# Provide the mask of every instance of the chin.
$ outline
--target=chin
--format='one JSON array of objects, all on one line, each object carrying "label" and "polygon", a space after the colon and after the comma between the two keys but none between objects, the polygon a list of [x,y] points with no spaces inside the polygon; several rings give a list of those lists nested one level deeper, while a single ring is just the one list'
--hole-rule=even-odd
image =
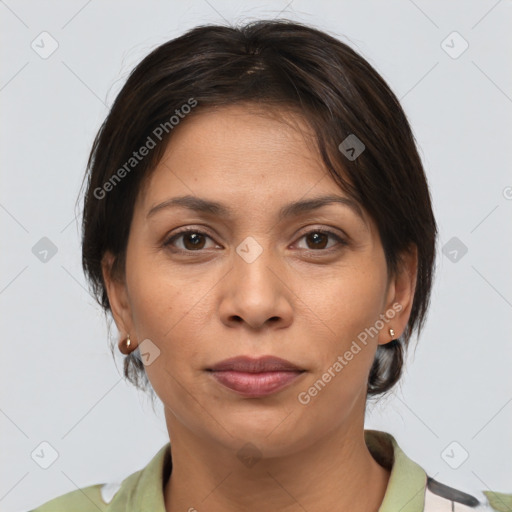
[{"label": "chin", "polygon": [[316,430],[313,424],[309,426],[303,422],[298,425],[296,416],[280,409],[270,412],[259,409],[251,413],[246,412],[242,413],[224,414],[222,420],[222,425],[225,429],[216,430],[215,436],[220,435],[223,440],[217,439],[215,441],[237,450],[248,443],[253,444],[267,456],[282,456],[295,451],[302,445],[307,444],[306,439]]}]

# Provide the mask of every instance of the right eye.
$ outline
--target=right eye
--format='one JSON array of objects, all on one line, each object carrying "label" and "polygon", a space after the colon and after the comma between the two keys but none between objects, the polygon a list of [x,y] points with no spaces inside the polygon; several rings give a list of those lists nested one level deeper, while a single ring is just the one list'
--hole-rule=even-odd
[{"label": "right eye", "polygon": [[[172,250],[176,249],[182,252],[197,252],[204,249],[205,238],[207,238],[213,241],[211,237],[206,233],[196,229],[187,228],[174,234],[164,242],[164,246],[173,248]],[[182,247],[175,248],[175,242],[181,238],[182,240]]]}]

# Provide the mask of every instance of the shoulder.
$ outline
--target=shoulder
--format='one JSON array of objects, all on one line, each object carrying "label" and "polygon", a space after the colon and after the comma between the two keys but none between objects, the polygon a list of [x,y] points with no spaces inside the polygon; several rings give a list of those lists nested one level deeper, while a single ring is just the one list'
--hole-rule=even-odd
[{"label": "shoulder", "polygon": [[147,510],[165,511],[163,491],[163,485],[172,468],[172,461],[170,451],[170,443],[166,443],[153,457],[145,467],[134,472],[119,482],[97,484],[81,488],[55,498],[28,512],[121,512],[139,512],[142,503]]},{"label": "shoulder", "polygon": [[425,492],[425,505],[424,512],[439,512],[490,511],[501,511],[512,510],[512,494],[487,491],[483,491],[484,498],[479,500],[475,496],[444,484],[428,477]]},{"label": "shoulder", "polygon": [[482,510],[483,504],[474,496],[439,482],[430,477],[427,477],[427,484],[425,490],[425,512],[461,511],[465,511],[477,509]]},{"label": "shoulder", "polygon": [[395,512],[400,509],[404,512],[477,512],[512,511],[512,494],[492,491],[475,491],[476,495],[465,492],[440,482],[429,476],[424,469],[404,453],[392,435],[385,432],[373,430],[365,430],[365,441],[371,453],[377,462],[390,471],[390,477],[387,489],[379,512]]},{"label": "shoulder", "polygon": [[71,511],[76,512],[96,512],[106,510],[109,502],[108,495],[109,485],[101,484],[98,484],[78,489],[57,497],[45,503],[30,511],[31,512],[67,512]]}]

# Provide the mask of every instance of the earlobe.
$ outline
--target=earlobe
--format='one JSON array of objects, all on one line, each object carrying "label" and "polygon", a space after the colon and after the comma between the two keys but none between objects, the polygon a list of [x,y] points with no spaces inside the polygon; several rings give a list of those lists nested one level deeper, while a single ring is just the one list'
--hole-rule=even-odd
[{"label": "earlobe", "polygon": [[411,249],[401,255],[401,262],[396,273],[391,279],[389,287],[386,309],[384,313],[388,319],[385,328],[380,331],[378,343],[385,344],[400,337],[406,329],[413,304],[417,278],[417,269],[418,259],[416,246],[413,246]]},{"label": "earlobe", "polygon": [[133,327],[131,311],[126,286],[125,279],[115,275],[113,271],[113,265],[116,258],[108,251],[102,259],[102,272],[112,314],[117,327],[120,332],[128,334],[133,331]]}]

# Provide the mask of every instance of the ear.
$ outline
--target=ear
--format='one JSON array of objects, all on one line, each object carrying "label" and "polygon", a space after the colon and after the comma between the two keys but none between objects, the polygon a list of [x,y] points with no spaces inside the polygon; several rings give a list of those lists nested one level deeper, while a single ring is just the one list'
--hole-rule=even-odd
[{"label": "ear", "polygon": [[134,326],[130,304],[124,277],[116,276],[113,270],[113,264],[116,258],[108,251],[102,259],[102,273],[110,306],[114,320],[119,331],[126,334],[134,333]]},{"label": "ear", "polygon": [[[378,344],[385,344],[400,337],[405,331],[411,312],[416,287],[418,260],[417,246],[413,246],[409,249],[401,254],[401,260],[395,274],[391,276],[389,281],[386,302],[386,309],[382,312],[388,319],[383,329],[379,331]],[[389,329],[393,329],[394,335],[390,335]]]}]

